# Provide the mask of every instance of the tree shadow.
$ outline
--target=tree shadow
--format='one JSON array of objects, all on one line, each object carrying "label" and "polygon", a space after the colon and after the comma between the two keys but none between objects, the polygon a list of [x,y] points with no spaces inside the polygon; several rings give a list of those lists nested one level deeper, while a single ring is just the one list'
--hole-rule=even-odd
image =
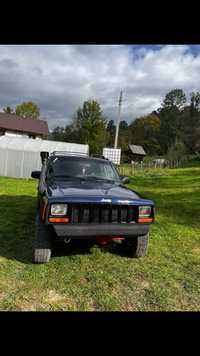
[{"label": "tree shadow", "polygon": [[[32,242],[34,238],[35,230],[36,202],[36,197],[25,195],[1,195],[0,200],[0,212],[1,216],[0,225],[0,256],[13,260],[16,260],[25,264],[32,264]],[[105,247],[100,247],[96,242],[96,240],[89,239],[77,240],[71,240],[68,245],[63,242],[55,239],[54,242],[52,252],[52,258],[56,257],[78,255],[87,255],[91,254],[91,247],[101,248],[103,252],[108,251],[114,253],[120,253],[114,244],[109,245]]]},{"label": "tree shadow", "polygon": [[[25,195],[0,195],[0,212],[1,216],[0,223],[0,256],[5,257],[12,260],[16,260],[25,264],[32,264],[32,243],[34,238],[35,230],[36,202],[37,203],[36,197]],[[52,236],[54,240],[52,253],[52,257],[67,256],[85,254],[91,254],[90,248],[96,243],[91,240],[74,240],[67,244],[61,241],[56,240],[56,236]]]},{"label": "tree shadow", "polygon": [[0,195],[0,217],[1,215],[0,224],[0,255],[9,259],[16,260],[26,264],[32,264],[32,241],[34,237],[35,227],[36,203],[36,197],[27,195]]}]

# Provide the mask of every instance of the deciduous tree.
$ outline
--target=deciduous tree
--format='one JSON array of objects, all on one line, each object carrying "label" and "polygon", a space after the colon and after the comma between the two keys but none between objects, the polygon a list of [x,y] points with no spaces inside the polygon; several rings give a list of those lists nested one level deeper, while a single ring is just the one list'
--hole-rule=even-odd
[{"label": "deciduous tree", "polygon": [[9,106],[8,106],[4,108],[3,107],[3,111],[6,113],[11,114],[15,111]]},{"label": "deciduous tree", "polygon": [[91,153],[95,153],[102,154],[102,150],[105,145],[107,140],[106,127],[107,122],[104,116],[99,103],[93,100],[88,100],[90,101],[85,101],[82,107],[78,109],[73,118],[73,123],[75,131],[78,133],[77,138],[81,144],[82,143],[89,144]]},{"label": "deciduous tree", "polygon": [[40,115],[40,111],[38,106],[34,103],[30,101],[31,102],[24,102],[16,107],[16,115],[18,115],[22,117],[27,118],[38,119]]}]

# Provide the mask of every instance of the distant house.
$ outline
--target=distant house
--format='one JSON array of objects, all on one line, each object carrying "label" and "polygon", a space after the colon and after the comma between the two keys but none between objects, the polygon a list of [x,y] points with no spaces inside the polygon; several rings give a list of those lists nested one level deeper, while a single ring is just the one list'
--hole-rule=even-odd
[{"label": "distant house", "polygon": [[133,161],[142,161],[145,156],[146,156],[146,152],[144,150],[142,146],[134,145],[129,145],[129,159]]},{"label": "distant house", "polygon": [[47,137],[49,133],[48,125],[46,121],[37,119],[25,118],[20,117],[14,114],[11,114],[0,112],[0,136],[4,135],[11,136],[22,136],[35,139],[42,139],[47,138]]}]

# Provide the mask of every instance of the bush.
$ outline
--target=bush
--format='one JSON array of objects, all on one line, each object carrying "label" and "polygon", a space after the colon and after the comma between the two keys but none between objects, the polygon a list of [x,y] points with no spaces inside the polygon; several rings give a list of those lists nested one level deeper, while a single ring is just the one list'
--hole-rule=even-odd
[{"label": "bush", "polygon": [[177,142],[169,148],[169,149],[167,153],[166,158],[171,161],[172,160],[180,160],[185,156],[187,151],[185,146],[183,142],[179,141],[180,142]]}]

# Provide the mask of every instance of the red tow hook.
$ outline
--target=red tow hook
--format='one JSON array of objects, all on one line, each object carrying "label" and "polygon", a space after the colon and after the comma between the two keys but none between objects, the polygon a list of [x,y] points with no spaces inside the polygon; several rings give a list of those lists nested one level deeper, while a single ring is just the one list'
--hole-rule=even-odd
[{"label": "red tow hook", "polygon": [[125,240],[125,237],[121,236],[113,236],[112,239],[114,241]]},{"label": "red tow hook", "polygon": [[109,237],[105,236],[99,236],[98,238],[97,236],[97,241],[101,246],[105,246],[112,241],[126,240],[125,239],[125,237],[121,236],[107,236]]},{"label": "red tow hook", "polygon": [[103,236],[104,237],[99,236],[98,238],[97,236],[97,241],[101,246],[105,246],[106,245],[111,241],[111,237],[107,237]]}]

